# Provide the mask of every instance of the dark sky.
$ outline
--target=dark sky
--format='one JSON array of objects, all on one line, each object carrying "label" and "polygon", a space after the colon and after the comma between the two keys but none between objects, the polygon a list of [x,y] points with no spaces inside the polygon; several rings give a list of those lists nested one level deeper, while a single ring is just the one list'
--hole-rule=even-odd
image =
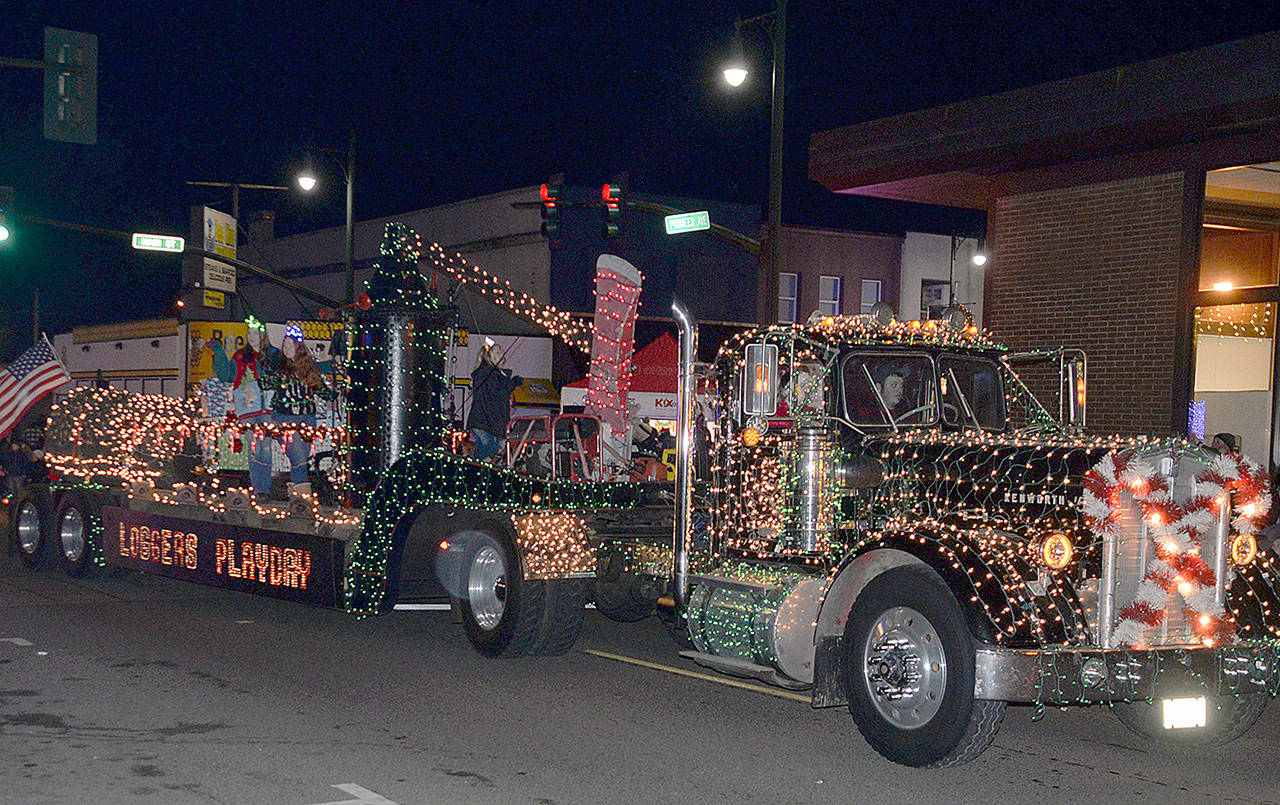
[{"label": "dark sky", "polygon": [[[768,142],[767,40],[760,31],[747,38],[748,54],[760,67],[744,91],[728,92],[718,75],[735,19],[770,10],[770,2],[592,2],[264,3],[112,2],[30,3],[4,3],[0,56],[40,59],[45,25],[93,33],[99,37],[99,144],[90,147],[43,140],[41,75],[0,66],[0,184],[16,187],[18,212],[120,231],[185,232],[190,204],[229,207],[229,193],[189,188],[186,179],[288,184],[308,145],[342,149],[352,128],[357,135],[357,220],[537,183],[562,170],[573,184],[593,185],[625,170],[635,190],[759,203],[766,195]],[[1139,2],[1010,3],[792,0],[788,16],[787,220],[804,223],[822,199],[803,179],[810,132],[1137,61],[1280,28],[1277,2],[1150,0]],[[51,333],[82,324],[167,315],[179,281],[176,259],[131,251],[109,239],[26,225],[16,246],[0,254],[0,360],[30,342],[32,288],[40,285],[42,328]],[[278,211],[278,233],[342,223],[340,174],[327,197],[245,193],[241,213],[269,205]],[[883,230],[921,222],[896,206],[854,199],[845,212],[850,225]]]}]

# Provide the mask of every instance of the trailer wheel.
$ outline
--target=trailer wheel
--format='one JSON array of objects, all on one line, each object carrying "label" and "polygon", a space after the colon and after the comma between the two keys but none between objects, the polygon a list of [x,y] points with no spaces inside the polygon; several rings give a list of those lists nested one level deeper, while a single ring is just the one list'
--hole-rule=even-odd
[{"label": "trailer wheel", "polygon": [[484,531],[468,531],[452,536],[449,541],[464,542],[458,589],[458,598],[465,632],[476,650],[487,657],[518,656],[529,652],[538,637],[543,605],[543,583],[523,580],[511,541]]},{"label": "trailer wheel", "polygon": [[51,566],[54,560],[53,549],[54,534],[52,497],[48,488],[43,485],[28,485],[15,499],[12,506],[10,521],[11,543],[24,565],[30,569],[41,569]]},{"label": "trailer wheel", "polygon": [[53,548],[58,564],[70,577],[81,577],[91,573],[95,569],[92,556],[94,547],[91,543],[94,535],[101,528],[101,510],[97,500],[90,494],[78,491],[70,491],[63,495],[54,519],[55,544]]},{"label": "trailer wheel", "polygon": [[[1244,735],[1258,720],[1270,700],[1269,693],[1251,693],[1238,696],[1209,694],[1202,680],[1197,679],[1185,668],[1179,666],[1161,670],[1157,680],[1158,698],[1152,702],[1115,703],[1111,707],[1123,724],[1133,732],[1147,739],[1160,743],[1177,746],[1220,745],[1228,743]],[[1206,699],[1206,726],[1181,729],[1165,729],[1162,698],[1201,697]]]},{"label": "trailer wheel", "polygon": [[941,577],[928,567],[908,566],[891,569],[871,580],[854,603],[844,634],[844,665],[850,712],[865,740],[881,755],[900,764],[917,767],[945,767],[967,762],[982,753],[994,738],[1004,715],[1005,702],[974,699],[976,653],[973,639],[957,601]]}]

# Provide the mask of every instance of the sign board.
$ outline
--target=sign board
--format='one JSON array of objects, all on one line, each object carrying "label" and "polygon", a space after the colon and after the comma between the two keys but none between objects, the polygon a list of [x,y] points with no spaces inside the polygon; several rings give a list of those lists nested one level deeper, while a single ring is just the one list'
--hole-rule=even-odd
[{"label": "sign board", "polygon": [[178,253],[182,252],[185,247],[185,239],[181,237],[140,233],[132,233],[132,245],[134,249]]},{"label": "sign board", "polygon": [[136,512],[107,505],[102,509],[104,558],[108,564],[197,583],[327,607],[335,606],[338,599],[337,573],[341,567],[341,542],[309,535]]},{"label": "sign board", "polygon": [[[219,255],[235,259],[237,253],[237,222],[231,215],[206,207],[203,210],[203,230],[204,250]],[[229,264],[208,258],[204,258],[202,287],[232,293],[236,292],[236,269]]]},{"label": "sign board", "polygon": [[225,307],[226,298],[224,292],[212,290],[203,288],[202,300],[202,304],[206,307],[221,309]]},{"label": "sign board", "polygon": [[711,225],[708,210],[691,212],[669,215],[664,218],[665,228],[667,235],[696,231],[709,230]]},{"label": "sign board", "polygon": [[51,64],[66,65],[66,70],[46,69],[44,75],[44,137],[51,140],[91,145],[97,143],[97,36],[47,26],[44,30],[44,62]]}]

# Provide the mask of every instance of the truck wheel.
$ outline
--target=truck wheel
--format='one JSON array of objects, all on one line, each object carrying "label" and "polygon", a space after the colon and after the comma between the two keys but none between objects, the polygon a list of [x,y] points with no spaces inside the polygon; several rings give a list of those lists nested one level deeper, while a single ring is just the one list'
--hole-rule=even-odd
[{"label": "truck wheel", "polygon": [[57,509],[54,521],[55,544],[53,548],[59,566],[71,577],[81,577],[91,573],[95,569],[92,557],[91,537],[101,529],[101,512],[96,500],[89,494],[77,491],[65,493]]},{"label": "truck wheel", "polygon": [[[1226,744],[1242,736],[1257,722],[1271,698],[1268,693],[1251,693],[1238,696],[1209,694],[1201,680],[1195,679],[1187,669],[1180,667],[1163,669],[1157,679],[1158,698],[1152,702],[1115,703],[1112,709],[1123,724],[1134,733],[1153,741],[1170,745],[1190,746]],[[1200,697],[1206,697],[1206,726],[1181,729],[1164,729],[1164,705],[1159,699],[1167,697]]]},{"label": "truck wheel", "polygon": [[14,500],[11,510],[11,542],[24,565],[30,569],[41,569],[51,566],[54,560],[53,549],[54,534],[52,497],[48,488],[42,485],[28,485]]},{"label": "truck wheel", "polygon": [[569,651],[574,646],[584,624],[586,598],[584,581],[577,579],[559,579],[533,583],[543,585],[543,610],[538,637],[528,653],[543,656],[559,656]]},{"label": "truck wheel", "polygon": [[458,598],[465,632],[476,650],[487,657],[518,656],[529,652],[538,637],[543,605],[543,583],[524,581],[513,549],[509,541],[481,531],[470,531],[453,536],[450,541],[466,541],[461,566]]},{"label": "truck wheel", "polygon": [[853,604],[843,640],[845,681],[851,715],[866,741],[879,753],[893,762],[916,767],[945,767],[967,762],[982,753],[993,740],[1004,715],[1005,702],[974,699],[976,651],[960,605],[942,579],[930,567],[910,566],[891,569],[870,581]]}]

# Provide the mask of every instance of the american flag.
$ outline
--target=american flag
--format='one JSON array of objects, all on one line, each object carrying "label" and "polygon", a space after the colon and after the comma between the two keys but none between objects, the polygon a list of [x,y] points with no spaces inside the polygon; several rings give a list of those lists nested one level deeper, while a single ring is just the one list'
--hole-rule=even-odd
[{"label": "american flag", "polygon": [[43,339],[22,354],[0,373],[0,438],[7,436],[15,424],[40,397],[72,379],[57,357],[47,339]]}]

